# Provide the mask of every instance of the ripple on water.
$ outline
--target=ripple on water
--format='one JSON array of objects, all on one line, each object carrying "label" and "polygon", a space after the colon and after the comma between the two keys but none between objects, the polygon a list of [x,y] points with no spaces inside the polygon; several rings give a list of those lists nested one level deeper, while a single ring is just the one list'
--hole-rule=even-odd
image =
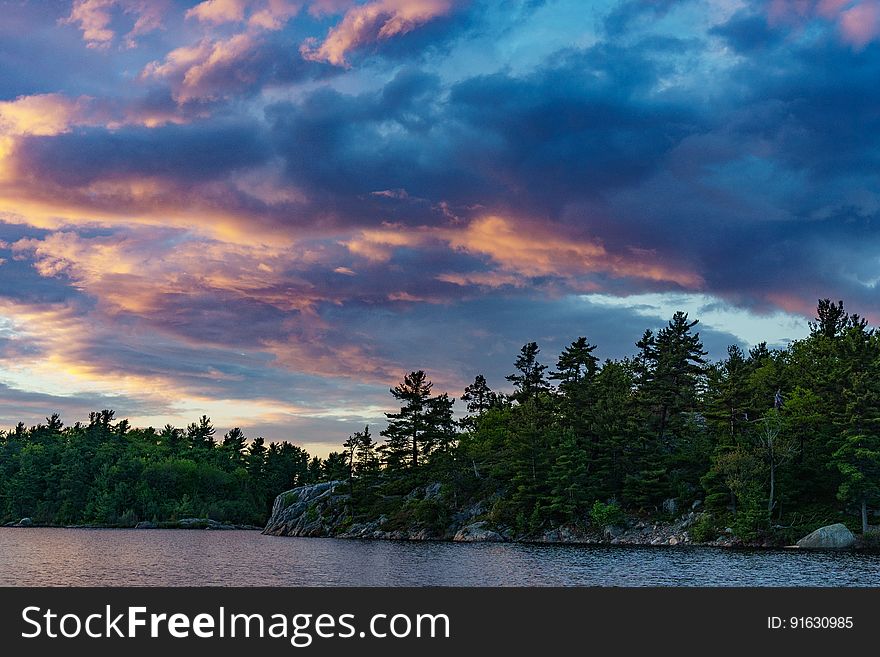
[{"label": "ripple on water", "polygon": [[264,536],[253,531],[32,529],[0,528],[0,585],[67,586],[483,586],[880,586],[880,554],[680,547],[598,547],[509,544],[470,544],[290,538]]}]

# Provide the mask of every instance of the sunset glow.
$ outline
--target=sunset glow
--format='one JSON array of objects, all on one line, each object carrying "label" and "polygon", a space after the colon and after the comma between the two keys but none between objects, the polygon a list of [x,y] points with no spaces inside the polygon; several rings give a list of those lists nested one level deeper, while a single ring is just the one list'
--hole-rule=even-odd
[{"label": "sunset glow", "polygon": [[454,398],[480,372],[499,389],[521,344],[537,339],[548,364],[574,338],[585,334],[603,358],[628,355],[644,328],[660,326],[679,308],[702,320],[701,337],[714,358],[763,334],[783,342],[803,336],[817,298],[846,299],[847,308],[874,321],[880,319],[877,142],[880,137],[880,3],[875,0],[611,0],[595,3],[567,0],[70,0],[55,2],[0,2],[0,407],[0,427],[37,422],[56,410],[68,424],[106,407],[137,425],[186,424],[204,413],[222,430],[240,425],[248,435],[291,440],[322,456],[366,422],[380,426],[392,404],[387,388],[417,367]]}]

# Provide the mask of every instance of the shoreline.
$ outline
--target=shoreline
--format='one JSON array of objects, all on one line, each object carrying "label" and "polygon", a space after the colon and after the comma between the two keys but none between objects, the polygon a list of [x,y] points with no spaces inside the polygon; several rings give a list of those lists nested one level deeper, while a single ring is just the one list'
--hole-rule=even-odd
[{"label": "shoreline", "polygon": [[651,543],[622,540],[611,541],[595,540],[550,540],[528,539],[493,541],[465,541],[452,538],[422,537],[370,537],[341,535],[294,536],[265,533],[264,528],[248,525],[213,527],[176,526],[134,527],[103,525],[7,525],[0,525],[0,529],[29,529],[33,530],[52,529],[93,530],[132,530],[148,532],[156,530],[189,531],[205,530],[210,531],[240,531],[259,532],[263,535],[283,539],[289,538],[326,539],[345,541],[361,541],[365,542],[386,541],[402,543],[488,544],[495,545],[514,545],[544,547],[601,548],[650,548],[684,550],[693,548],[741,551],[791,552],[880,553],[880,547],[869,546],[858,543],[846,548],[802,548],[797,545],[788,545],[763,543],[723,542],[707,542]]}]

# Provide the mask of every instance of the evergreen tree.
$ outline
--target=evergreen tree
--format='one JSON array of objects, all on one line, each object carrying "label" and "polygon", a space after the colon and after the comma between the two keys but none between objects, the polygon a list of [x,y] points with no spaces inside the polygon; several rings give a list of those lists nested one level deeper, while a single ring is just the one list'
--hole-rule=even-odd
[{"label": "evergreen tree", "polygon": [[466,387],[461,399],[467,403],[467,411],[472,414],[480,415],[498,403],[498,395],[490,389],[485,378],[482,374],[478,374],[473,383]]},{"label": "evergreen tree", "polygon": [[514,400],[522,404],[529,400],[537,400],[541,394],[550,390],[544,375],[547,366],[541,364],[536,360],[540,350],[535,342],[526,343],[521,349],[515,363],[516,372],[507,376],[506,380],[514,384],[515,389],[512,396]]},{"label": "evergreen tree", "polygon": [[386,466],[392,470],[398,470],[408,465],[411,469],[419,466],[419,458],[433,429],[430,404],[432,385],[424,371],[418,370],[406,375],[401,383],[390,390],[394,398],[403,404],[398,413],[386,413],[388,427],[380,434],[387,438],[383,450]]},{"label": "evergreen tree", "polygon": [[215,442],[214,438],[215,430],[208,415],[202,415],[197,423],[191,423],[187,428],[187,439],[192,449],[210,449],[215,446]]}]

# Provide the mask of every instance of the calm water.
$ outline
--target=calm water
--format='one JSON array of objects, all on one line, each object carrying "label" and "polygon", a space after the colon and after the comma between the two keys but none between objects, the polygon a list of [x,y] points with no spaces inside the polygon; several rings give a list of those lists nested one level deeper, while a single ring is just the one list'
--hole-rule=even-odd
[{"label": "calm water", "polygon": [[0,585],[65,586],[107,585],[158,586],[296,586],[300,585],[433,586],[589,586],[880,586],[880,554],[783,551],[743,551],[703,548],[586,547],[365,541],[271,537],[248,531],[25,529],[0,528]]}]

